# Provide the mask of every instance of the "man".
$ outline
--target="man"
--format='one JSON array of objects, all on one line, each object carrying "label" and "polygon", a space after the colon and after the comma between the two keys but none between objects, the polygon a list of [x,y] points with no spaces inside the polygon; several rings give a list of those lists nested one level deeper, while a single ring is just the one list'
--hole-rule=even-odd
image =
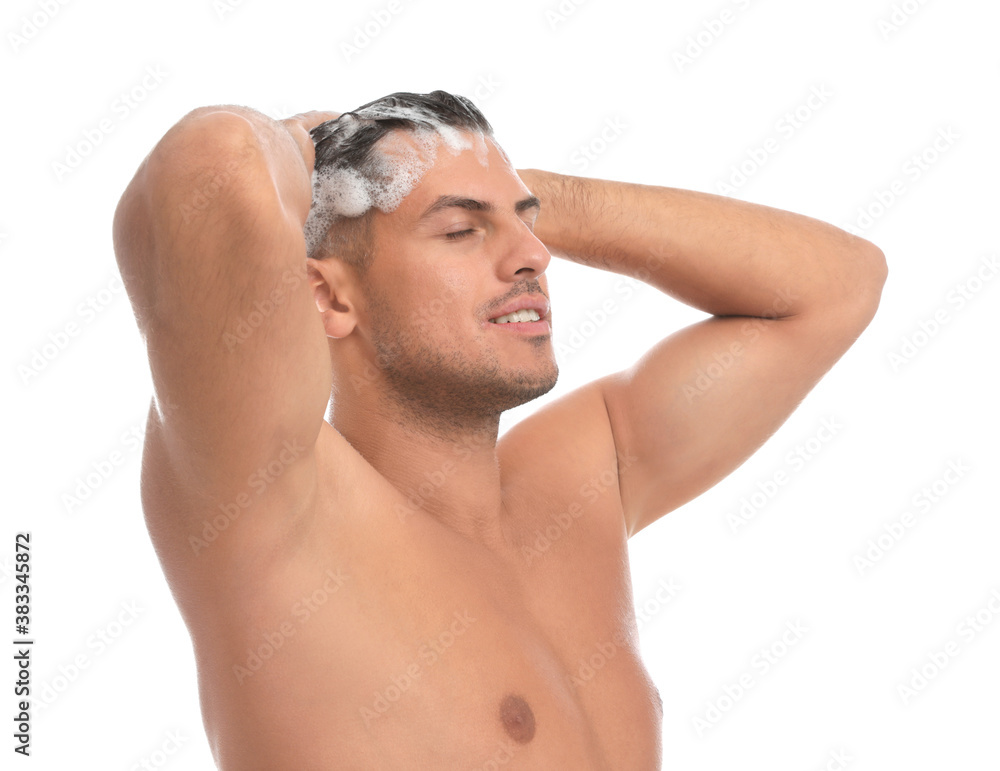
[{"label": "man", "polygon": [[[144,161],[120,202],[115,222],[116,255],[148,350],[155,389],[143,461],[142,501],[151,536],[195,644],[204,720],[216,760],[223,769],[656,769],[661,762],[659,695],[640,661],[625,540],[725,477],[767,439],[872,320],[886,276],[884,256],[873,244],[807,217],[701,193],[513,169],[472,102],[437,91],[430,95],[396,94],[344,115],[313,113],[278,123],[246,108],[197,109],[172,128]],[[496,438],[500,412],[549,391],[557,380],[545,272],[552,254],[642,280],[713,316],[665,338],[632,367],[568,393]]]}]

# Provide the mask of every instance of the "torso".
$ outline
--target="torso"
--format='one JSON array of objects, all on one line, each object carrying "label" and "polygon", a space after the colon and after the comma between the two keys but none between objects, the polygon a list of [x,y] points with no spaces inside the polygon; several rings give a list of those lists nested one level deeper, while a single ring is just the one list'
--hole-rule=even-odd
[{"label": "torso", "polygon": [[[158,467],[156,447],[147,450],[144,508],[154,542],[195,644],[204,719],[217,761],[223,769],[576,769],[645,771],[659,768],[661,707],[657,693],[639,658],[623,519],[607,497],[584,493],[572,474],[562,486],[549,476],[558,466],[528,466],[499,451],[509,523],[509,550],[484,549],[419,512],[401,517],[404,496],[361,459],[331,468],[338,434],[324,422],[316,452],[318,481],[313,498],[265,538],[250,517],[267,513],[249,508],[195,556],[189,543],[191,525],[176,526],[178,507],[193,513],[186,521],[200,523],[218,513],[220,501],[178,499],[165,467]],[[269,505],[281,507],[281,495],[269,495]],[[339,498],[330,486],[339,473]]]}]

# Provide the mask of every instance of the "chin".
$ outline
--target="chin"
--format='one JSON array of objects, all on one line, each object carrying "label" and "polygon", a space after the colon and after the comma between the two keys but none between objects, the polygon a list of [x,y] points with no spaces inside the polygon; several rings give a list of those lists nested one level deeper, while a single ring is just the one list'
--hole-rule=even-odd
[{"label": "chin", "polygon": [[511,409],[534,400],[548,393],[555,387],[558,377],[558,368],[553,361],[550,368],[543,371],[529,374],[525,373],[518,373],[506,379],[503,384],[494,384],[496,391],[503,392],[508,398],[504,399],[497,392],[498,402],[503,402],[510,405],[502,407],[504,411]]}]

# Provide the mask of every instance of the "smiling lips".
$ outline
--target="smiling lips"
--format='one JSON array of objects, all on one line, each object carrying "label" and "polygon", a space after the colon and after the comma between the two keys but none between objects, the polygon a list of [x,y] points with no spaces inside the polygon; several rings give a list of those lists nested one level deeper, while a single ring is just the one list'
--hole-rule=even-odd
[{"label": "smiling lips", "polygon": [[499,314],[487,320],[489,325],[502,326],[505,331],[519,333],[532,336],[551,334],[551,327],[547,317],[549,313],[549,305],[548,300],[544,295],[534,294],[525,294],[494,311]]},{"label": "smiling lips", "polygon": [[534,309],[530,308],[512,312],[494,319],[489,320],[493,323],[500,324],[523,322],[532,322],[540,320],[540,314]]},{"label": "smiling lips", "polygon": [[523,323],[537,321],[546,317],[549,311],[549,303],[547,298],[543,295],[535,293],[524,294],[500,307],[495,309],[495,315],[488,320],[493,323]]},{"label": "smiling lips", "polygon": [[486,326],[493,326],[501,329],[506,333],[511,333],[534,337],[541,336],[547,336],[551,334],[551,327],[548,321],[534,308],[527,308],[514,311],[490,320]]}]

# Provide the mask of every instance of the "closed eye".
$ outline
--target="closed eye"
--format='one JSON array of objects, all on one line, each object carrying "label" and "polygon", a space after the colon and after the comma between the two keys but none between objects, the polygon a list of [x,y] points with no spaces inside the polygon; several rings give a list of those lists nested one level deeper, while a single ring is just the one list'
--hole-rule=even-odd
[{"label": "closed eye", "polygon": [[473,229],[468,229],[462,231],[454,232],[445,234],[445,237],[450,240],[455,240],[463,238],[475,232]]}]

